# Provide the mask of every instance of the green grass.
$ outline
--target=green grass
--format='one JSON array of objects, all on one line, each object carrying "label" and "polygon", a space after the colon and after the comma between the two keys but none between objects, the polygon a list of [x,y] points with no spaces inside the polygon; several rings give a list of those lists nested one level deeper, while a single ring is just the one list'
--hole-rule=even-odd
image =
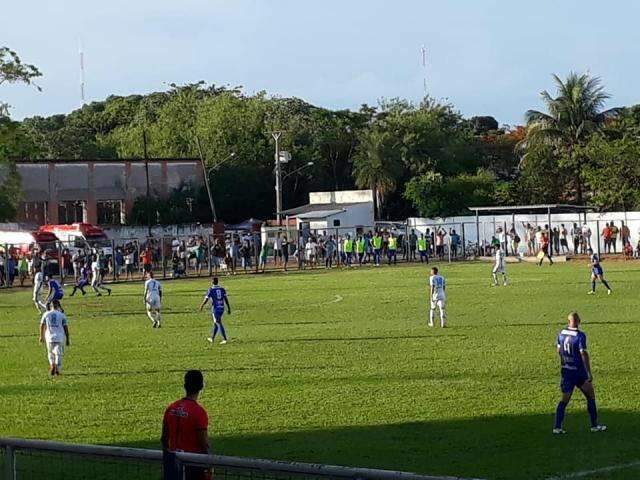
[{"label": "green grass", "polygon": [[[37,344],[38,319],[27,291],[0,291],[0,435],[158,448],[161,416],[166,405],[181,395],[182,374],[188,368],[201,368],[207,384],[200,400],[209,412],[211,443],[216,453],[414,471],[427,474],[469,476],[496,479],[534,479],[640,461],[640,358],[638,354],[640,269],[635,264],[609,263],[604,266],[615,293],[609,298],[601,288],[596,296],[588,297],[588,269],[583,263],[538,267],[529,264],[509,265],[510,287],[489,287],[490,264],[442,265],[448,284],[449,330],[427,328],[426,267],[411,267],[223,278],[234,312],[225,319],[231,343],[212,347],[204,339],[210,328],[209,314],[195,311],[207,286],[207,280],[165,282],[164,329],[152,330],[143,310],[141,284],[114,286],[114,296],[65,299],[73,343],[66,353],[63,377],[48,379],[45,350]],[[580,311],[589,340],[601,418],[611,429],[600,435],[589,434],[584,400],[577,394],[568,410],[566,426],[570,433],[560,439],[550,434],[558,392],[558,363],[553,342],[569,310]],[[631,468],[585,478],[638,478],[640,468]]]}]

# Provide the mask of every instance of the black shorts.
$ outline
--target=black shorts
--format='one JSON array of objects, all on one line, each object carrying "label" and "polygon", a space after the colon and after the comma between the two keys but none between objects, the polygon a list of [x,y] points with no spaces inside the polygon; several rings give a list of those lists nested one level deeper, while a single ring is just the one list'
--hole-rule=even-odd
[{"label": "black shorts", "polygon": [[132,264],[127,264],[126,267],[126,272],[132,274],[134,271],[134,265]]},{"label": "black shorts", "polygon": [[144,272],[150,272],[152,269],[152,264],[143,264],[143,268]]}]

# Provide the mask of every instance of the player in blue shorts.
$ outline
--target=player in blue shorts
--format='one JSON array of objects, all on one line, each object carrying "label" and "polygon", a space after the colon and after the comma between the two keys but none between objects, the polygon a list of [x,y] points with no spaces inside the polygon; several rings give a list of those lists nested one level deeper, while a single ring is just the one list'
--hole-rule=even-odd
[{"label": "player in blue shorts", "polygon": [[200,306],[200,312],[210,299],[212,304],[212,314],[214,322],[211,333],[211,336],[206,338],[209,342],[213,343],[218,332],[220,332],[222,339],[221,344],[227,344],[227,338],[226,333],[222,321],[225,305],[226,305],[228,314],[231,315],[231,310],[225,289],[219,285],[219,281],[217,277],[214,277],[212,283],[212,287],[210,287]]},{"label": "player in blue shorts", "polygon": [[51,277],[47,276],[46,279],[48,290],[45,305],[51,302],[54,300],[61,301],[64,295],[63,287],[58,281]]},{"label": "player in blue shorts", "polygon": [[72,298],[78,290],[80,290],[83,296],[86,295],[86,291],[83,289],[90,284],[89,278],[90,270],[88,263],[87,265],[83,266],[80,271],[80,275],[75,285],[74,285],[72,293],[70,295]]},{"label": "player in blue shorts", "polygon": [[587,294],[591,295],[595,294],[596,284],[596,280],[600,280],[600,281],[607,289],[607,293],[610,295],[612,291],[608,283],[604,278],[604,274],[602,266],[601,267],[599,256],[590,249],[588,252],[591,257],[591,289]]},{"label": "player in blue shorts", "polygon": [[591,423],[591,432],[601,432],[608,428],[604,425],[597,424],[597,410],[589,357],[587,350],[587,342],[586,335],[579,328],[581,320],[577,312],[571,312],[568,317],[568,326],[559,333],[557,340],[557,349],[561,363],[561,385],[562,398],[557,406],[554,429],[553,434],[562,434],[566,433],[562,427],[566,408],[576,387],[580,389],[586,398],[588,411]]}]

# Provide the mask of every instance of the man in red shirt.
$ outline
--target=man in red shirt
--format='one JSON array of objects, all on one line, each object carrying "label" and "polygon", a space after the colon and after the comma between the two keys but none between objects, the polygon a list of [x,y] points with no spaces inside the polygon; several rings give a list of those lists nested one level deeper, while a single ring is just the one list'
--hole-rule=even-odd
[{"label": "man in red shirt", "polygon": [[[165,460],[165,478],[172,478],[167,470],[175,470],[173,452],[183,452],[209,454],[208,431],[208,415],[204,408],[198,404],[197,399],[204,385],[202,373],[198,370],[190,370],[185,373],[184,381],[185,397],[168,406],[164,415],[161,441]],[[200,467],[192,467],[186,466],[183,479],[188,480],[204,480],[210,478],[208,469]]]}]

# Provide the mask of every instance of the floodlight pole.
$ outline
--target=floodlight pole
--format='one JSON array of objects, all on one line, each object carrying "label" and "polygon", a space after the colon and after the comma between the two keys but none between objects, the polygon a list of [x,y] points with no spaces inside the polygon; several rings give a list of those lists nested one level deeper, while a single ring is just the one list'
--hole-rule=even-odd
[{"label": "floodlight pole", "polygon": [[209,177],[209,172],[206,167],[204,158],[198,135],[195,138],[198,150],[203,171],[204,179],[209,201],[214,226],[212,227],[215,231],[215,225],[217,222],[217,216],[214,204],[210,186]]},{"label": "floodlight pole", "polygon": [[150,238],[152,234],[151,229],[150,194],[149,164],[147,148],[146,130],[143,129],[142,135],[143,137],[143,151],[145,163],[146,187],[146,201],[147,219],[148,235]]},{"label": "floodlight pole", "polygon": [[275,152],[274,156],[275,160],[275,177],[276,205],[276,216],[279,227],[281,225],[282,213],[282,188],[281,167],[279,151],[279,140],[282,134],[282,131],[275,131],[271,133],[275,141]]}]

